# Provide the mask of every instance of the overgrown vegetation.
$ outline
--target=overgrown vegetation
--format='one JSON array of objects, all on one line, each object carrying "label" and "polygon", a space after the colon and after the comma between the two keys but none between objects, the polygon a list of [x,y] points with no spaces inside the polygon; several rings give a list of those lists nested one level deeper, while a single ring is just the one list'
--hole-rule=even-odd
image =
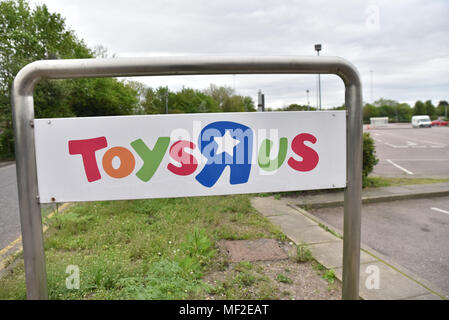
[{"label": "overgrown vegetation", "polygon": [[297,245],[295,258],[296,262],[305,262],[310,261],[313,259],[312,254],[310,250],[307,245],[307,244],[302,243],[298,245]]},{"label": "overgrown vegetation", "polygon": [[[86,203],[74,206],[48,221],[50,227],[45,236],[45,246],[49,292],[50,299],[168,299],[205,298],[212,289],[201,280],[204,274],[217,266],[217,250],[215,243],[222,239],[247,239],[268,238],[285,239],[281,232],[250,206],[250,195],[165,199]],[[22,262],[0,281],[0,299],[24,299],[26,295],[23,264]],[[238,269],[239,275],[234,280],[236,298],[238,289],[255,281],[260,282],[262,292],[266,292],[267,298],[271,287],[256,275],[252,275],[251,263],[241,263]],[[80,271],[80,290],[68,290],[65,285],[67,275],[66,268],[70,265],[77,265]]]},{"label": "overgrown vegetation", "polygon": [[367,188],[399,186],[403,185],[422,184],[441,183],[445,182],[449,182],[449,178],[403,178],[387,177],[369,176],[364,179],[364,187]]},{"label": "overgrown vegetation", "polygon": [[372,172],[374,167],[378,162],[379,161],[377,157],[376,158],[375,144],[369,133],[365,132],[363,134],[363,167],[362,171],[363,179],[363,183],[365,184],[366,179],[371,172]]}]

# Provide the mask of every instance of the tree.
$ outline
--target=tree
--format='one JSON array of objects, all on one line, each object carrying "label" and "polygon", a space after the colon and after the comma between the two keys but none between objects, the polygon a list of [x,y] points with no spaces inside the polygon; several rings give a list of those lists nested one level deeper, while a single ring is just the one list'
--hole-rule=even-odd
[{"label": "tree", "polygon": [[[11,157],[13,153],[13,134],[12,129],[10,95],[13,80],[18,71],[27,64],[36,60],[62,58],[88,58],[92,56],[84,43],[76,38],[72,31],[66,29],[64,19],[58,14],[51,14],[45,5],[38,6],[32,11],[27,2],[20,0],[0,1],[0,114],[2,115],[0,127],[1,128],[0,153],[7,157]],[[35,88],[35,112],[36,116],[49,114],[49,108],[57,106],[54,110],[56,116],[73,115],[68,106],[57,103],[62,97],[67,96],[68,85],[63,81],[54,82],[40,81]]]},{"label": "tree", "polygon": [[363,121],[366,122],[370,122],[370,118],[379,116],[379,112],[377,107],[371,104],[365,104],[364,108],[363,109]]},{"label": "tree", "polygon": [[428,100],[423,104],[425,105],[426,113],[429,117],[433,118],[435,115],[436,111],[434,106],[431,101],[432,100]]},{"label": "tree", "polygon": [[413,111],[409,104],[405,103],[401,103],[397,105],[397,109],[398,121],[410,121],[412,116]]},{"label": "tree", "polygon": [[306,111],[309,109],[310,111],[314,111],[317,109],[313,107],[309,107],[305,105],[293,104],[291,104],[285,108],[281,109],[277,109],[280,111]]},{"label": "tree", "polygon": [[413,110],[413,115],[426,115],[426,108],[423,102],[419,100],[415,103]]},{"label": "tree", "polygon": [[128,115],[134,112],[138,104],[138,100],[137,91],[114,78],[95,78],[93,79],[80,79],[72,82],[71,93],[68,99],[68,103],[72,111],[78,116],[86,117],[91,116],[101,116]]},{"label": "tree", "polygon": [[442,116],[447,119],[448,117],[448,109],[449,105],[447,101],[443,100],[438,102],[437,113],[438,116]]},{"label": "tree", "polygon": [[[14,149],[11,113],[10,94],[13,80],[19,70],[29,63],[37,60],[54,59],[92,58],[96,55],[83,42],[77,38],[72,30],[67,29],[64,18],[56,13],[50,13],[45,5],[38,5],[32,10],[25,0],[6,0],[0,2],[0,139],[0,156],[12,158]],[[96,79],[61,80],[53,81],[42,80],[37,83],[34,92],[35,117],[55,117],[97,115],[115,115],[132,113],[138,106],[137,92],[124,83],[112,78]],[[104,47],[99,47],[97,54],[106,55]]]},{"label": "tree", "polygon": [[224,86],[219,87],[213,84],[211,84],[208,89],[204,90],[205,94],[211,97],[217,102],[219,109],[223,112],[241,112],[245,111],[250,112],[256,111],[253,101],[251,97],[247,97],[235,94],[234,90],[232,88]]},{"label": "tree", "polygon": [[378,162],[379,161],[377,157],[376,158],[375,144],[374,140],[373,140],[368,132],[364,132],[363,135],[363,167],[362,172],[363,180],[365,180],[367,176],[371,173],[374,168],[374,167]]}]

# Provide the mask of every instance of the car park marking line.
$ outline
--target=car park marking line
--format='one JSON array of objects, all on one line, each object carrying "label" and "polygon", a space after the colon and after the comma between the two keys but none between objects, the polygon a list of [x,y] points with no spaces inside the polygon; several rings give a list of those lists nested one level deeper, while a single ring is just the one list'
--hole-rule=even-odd
[{"label": "car park marking line", "polygon": [[[388,132],[385,132],[383,133],[394,137],[401,138],[407,141],[407,142],[414,141],[418,142],[423,143],[434,145],[439,147],[442,148],[447,146],[446,144],[437,142],[433,142],[426,140],[417,139],[408,137],[405,137],[400,135],[396,135]],[[387,144],[386,142],[385,144]]]},{"label": "car park marking line", "polygon": [[434,207],[432,207],[429,209],[443,213],[449,214],[449,211],[448,211]]},{"label": "car park marking line", "polygon": [[385,142],[385,145],[387,145],[393,148],[408,148],[408,145],[395,145]]},{"label": "car park marking line", "polygon": [[414,175],[414,173],[400,166],[389,159],[387,159],[387,163],[388,162],[399,169],[410,175]]}]

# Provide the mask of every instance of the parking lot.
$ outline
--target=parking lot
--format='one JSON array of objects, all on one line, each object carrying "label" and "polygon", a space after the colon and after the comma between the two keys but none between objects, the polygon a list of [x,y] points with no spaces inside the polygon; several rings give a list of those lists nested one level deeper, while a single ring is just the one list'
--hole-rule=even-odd
[{"label": "parking lot", "polygon": [[374,167],[373,175],[389,177],[401,177],[449,178],[449,127],[417,128],[412,128],[410,123],[404,124],[391,124],[383,128],[369,129],[365,125],[365,131],[370,133],[376,144],[376,152],[380,162]]},{"label": "parking lot", "polygon": [[[410,270],[419,276],[445,291],[449,293],[449,251],[448,247],[449,239],[449,197],[436,197],[438,198],[406,200],[363,205],[362,214],[362,242],[382,254],[390,260]],[[343,225],[343,207],[327,208],[314,210],[310,212],[320,218],[333,227],[341,232]]]}]

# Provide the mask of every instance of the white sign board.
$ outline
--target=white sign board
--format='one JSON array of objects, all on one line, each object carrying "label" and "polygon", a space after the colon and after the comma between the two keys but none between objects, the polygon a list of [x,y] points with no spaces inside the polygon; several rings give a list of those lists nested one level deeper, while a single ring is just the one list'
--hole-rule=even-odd
[{"label": "white sign board", "polygon": [[130,116],[48,119],[35,119],[36,158],[40,203],[54,202],[110,200],[214,195],[336,188],[346,187],[346,111],[341,111],[303,112],[225,113]]}]

